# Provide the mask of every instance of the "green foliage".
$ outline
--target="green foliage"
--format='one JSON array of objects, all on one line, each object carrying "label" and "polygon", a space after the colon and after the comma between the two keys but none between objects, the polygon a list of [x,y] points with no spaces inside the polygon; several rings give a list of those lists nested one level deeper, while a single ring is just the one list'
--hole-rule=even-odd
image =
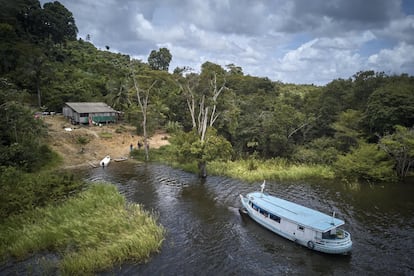
[{"label": "green foliage", "polygon": [[118,192],[115,186],[106,184],[94,184],[87,190],[62,204],[41,208],[19,215],[8,218],[0,228],[0,255],[2,260],[10,256],[20,259],[25,258],[34,252],[40,252],[45,250],[56,251],[61,257],[55,268],[63,275],[86,275],[109,269],[115,265],[128,261],[143,262],[149,258],[151,253],[156,252],[160,247],[164,238],[165,230],[157,224],[155,216],[142,210],[141,205],[126,203],[124,198]]},{"label": "green foliage", "polygon": [[406,127],[410,127],[414,125],[414,79],[406,76],[401,76],[400,78],[396,78],[392,81],[382,87],[377,89],[370,97],[367,104],[367,108],[365,113],[370,131],[370,133],[377,133],[380,135],[386,134],[388,132],[392,132],[395,125],[401,125]]},{"label": "green foliage", "polygon": [[395,129],[396,129],[395,133],[382,137],[379,142],[379,146],[387,153],[388,153],[391,159],[395,161],[395,169],[397,174],[401,179],[407,176],[411,167],[413,166],[414,162],[414,129],[396,125]]},{"label": "green foliage", "polygon": [[45,3],[43,7],[42,25],[44,26],[42,30],[44,38],[50,36],[55,43],[60,43],[67,39],[68,40],[75,40],[78,30],[75,24],[75,21],[71,12],[65,8],[62,4],[57,1],[53,2]]},{"label": "green foliage", "polygon": [[84,136],[79,136],[77,139],[77,143],[83,145],[85,145],[90,142],[90,139],[88,137]]},{"label": "green foliage", "polygon": [[356,146],[358,141],[362,137],[361,126],[362,122],[364,118],[362,112],[357,110],[349,109],[348,110],[341,112],[338,117],[338,120],[332,124],[332,128],[335,130],[335,138],[339,141],[340,145],[339,149],[344,152],[348,151],[350,147]]},{"label": "green foliage", "polygon": [[355,148],[349,153],[345,155],[340,155],[334,166],[336,175],[341,178],[351,181],[360,180],[369,182],[396,181],[396,175],[393,169],[394,162],[388,158],[388,155],[375,144],[360,143],[359,147]]},{"label": "green foliage", "polygon": [[[336,79],[324,86],[287,84],[272,80],[243,74],[243,68],[230,63],[225,68],[207,60],[196,74],[187,67],[176,68],[173,75],[167,72],[172,56],[167,48],[152,51],[148,58],[148,63],[133,59],[129,56],[98,49],[89,42],[90,38],[76,40],[77,29],[72,13],[58,2],[45,3],[42,9],[38,0],[20,0],[10,1],[0,0],[0,95],[0,124],[0,165],[19,166],[26,171],[35,170],[43,166],[51,152],[42,146],[41,138],[44,133],[41,127],[28,116],[32,111],[24,111],[21,102],[26,106],[36,106],[41,110],[61,112],[64,103],[82,101],[104,101],[121,112],[125,121],[137,127],[137,134],[143,134],[144,109],[139,105],[131,75],[132,71],[142,92],[151,89],[145,110],[145,127],[149,137],[157,128],[175,132],[180,129],[187,131],[199,126],[207,107],[211,116],[214,107],[214,120],[209,116],[209,124],[217,130],[217,136],[231,143],[233,157],[243,158],[255,152],[262,158],[275,158],[279,157],[310,164],[332,164],[340,153],[347,153],[360,142],[377,143],[378,137],[395,134],[395,124],[411,128],[414,124],[414,78],[406,74],[387,76],[383,72],[361,71],[346,79]],[[220,155],[212,149],[207,149],[209,144],[202,144],[183,134],[178,134],[190,140],[178,143],[181,148],[171,147],[180,154],[176,157],[185,161],[188,153],[192,161],[206,162]],[[219,143],[228,156],[227,146],[211,139],[210,144]],[[223,87],[220,97],[212,96]],[[188,112],[191,105],[193,109],[192,115]]]},{"label": "green foliage", "polygon": [[173,122],[170,121],[167,123],[166,130],[168,133],[175,133],[181,130],[183,130],[183,128],[179,121],[178,123],[177,121]]},{"label": "green foliage", "polygon": [[37,173],[26,173],[16,168],[10,167],[0,167],[0,218],[6,218],[9,216],[59,201],[65,198],[75,191],[81,188],[82,184],[79,180],[75,178],[73,174],[61,172],[42,171]]},{"label": "green foliage", "polygon": [[254,163],[255,169],[251,171],[251,159],[245,160],[229,161],[225,162],[215,161],[209,163],[208,168],[209,172],[214,175],[221,175],[239,179],[250,182],[259,181],[266,179],[280,181],[295,181],[305,179],[330,179],[334,178],[334,174],[330,167],[322,165],[306,165],[302,164],[300,165],[291,163],[286,160],[287,159],[278,158],[274,159],[262,160],[255,159]]},{"label": "green foliage", "polygon": [[339,152],[337,149],[337,145],[338,143],[335,139],[327,137],[322,137],[313,140],[305,145],[296,147],[295,153],[293,154],[292,159],[301,163],[314,164],[323,164],[330,165],[334,163],[337,159]]},{"label": "green foliage", "polygon": [[230,143],[222,137],[218,136],[215,129],[209,128],[206,134],[206,138],[204,142],[201,141],[195,130],[188,132],[184,132],[182,131],[178,132],[170,138],[171,148],[171,152],[178,162],[182,162],[185,163],[194,161],[201,162],[208,162],[214,160],[225,160],[230,158],[232,154],[232,148]]},{"label": "green foliage", "polygon": [[152,70],[159,70],[168,71],[169,65],[171,61],[172,57],[171,53],[170,52],[167,48],[160,48],[158,51],[154,50],[152,50],[148,58],[148,63]]},{"label": "green foliage", "polygon": [[113,134],[109,132],[100,132],[99,135],[100,138],[107,139],[111,139],[113,136]]},{"label": "green foliage", "polygon": [[[43,123],[40,119],[36,119],[31,110],[10,98],[7,96],[15,90],[4,82],[0,86],[0,148],[0,166],[13,166],[26,171],[35,171],[48,163],[52,156],[51,150],[47,147],[43,141],[46,135],[46,129]],[[18,93],[12,97],[17,97]]]}]

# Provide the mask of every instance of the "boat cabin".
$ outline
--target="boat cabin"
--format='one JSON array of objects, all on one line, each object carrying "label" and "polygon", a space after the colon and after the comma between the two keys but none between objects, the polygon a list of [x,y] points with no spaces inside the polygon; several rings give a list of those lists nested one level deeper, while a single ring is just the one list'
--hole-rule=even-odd
[{"label": "boat cabin", "polygon": [[243,204],[248,214],[257,222],[272,231],[286,238],[313,249],[328,253],[343,253],[349,251],[352,245],[349,233],[337,227],[344,225],[344,221],[298,204],[260,192],[248,193],[247,197],[241,196]]}]

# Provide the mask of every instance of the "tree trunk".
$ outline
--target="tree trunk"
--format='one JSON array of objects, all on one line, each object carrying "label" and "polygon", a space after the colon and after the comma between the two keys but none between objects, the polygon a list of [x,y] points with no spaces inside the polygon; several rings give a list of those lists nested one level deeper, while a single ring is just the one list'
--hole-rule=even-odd
[{"label": "tree trunk", "polygon": [[198,162],[199,176],[201,178],[206,178],[207,176],[207,165],[205,161],[200,161]]}]

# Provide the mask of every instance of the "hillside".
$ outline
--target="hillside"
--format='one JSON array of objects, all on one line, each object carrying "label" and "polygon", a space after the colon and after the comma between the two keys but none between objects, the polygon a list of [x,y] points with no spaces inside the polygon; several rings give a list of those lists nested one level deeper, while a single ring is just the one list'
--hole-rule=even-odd
[{"label": "hillside", "polygon": [[[121,123],[101,126],[74,126],[61,115],[49,116],[42,116],[42,118],[48,127],[48,143],[54,151],[56,151],[63,159],[63,167],[87,166],[98,165],[100,160],[107,155],[110,155],[112,159],[125,156],[128,157],[131,143],[137,149],[137,142],[143,140],[143,138],[134,134],[136,129],[132,126]],[[168,144],[168,135],[159,131],[149,139],[150,148],[157,148]],[[89,141],[86,143],[82,144],[81,141]]]}]

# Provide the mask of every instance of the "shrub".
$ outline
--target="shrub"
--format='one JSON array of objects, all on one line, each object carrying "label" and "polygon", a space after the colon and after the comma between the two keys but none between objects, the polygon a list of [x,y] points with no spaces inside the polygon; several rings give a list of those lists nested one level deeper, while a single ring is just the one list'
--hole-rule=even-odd
[{"label": "shrub", "polygon": [[396,181],[396,176],[393,168],[394,164],[392,160],[390,160],[385,152],[379,149],[377,145],[373,144],[361,143],[358,148],[353,149],[349,154],[340,156],[334,165],[334,168],[336,175],[349,181],[361,180],[366,181]]}]

